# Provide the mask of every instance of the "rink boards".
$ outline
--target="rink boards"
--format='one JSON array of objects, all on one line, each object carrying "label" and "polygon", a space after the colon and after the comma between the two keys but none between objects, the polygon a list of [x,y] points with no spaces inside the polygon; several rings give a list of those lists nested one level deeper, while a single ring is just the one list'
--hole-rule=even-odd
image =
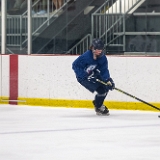
[{"label": "rink boards", "polygon": [[[46,55],[0,55],[0,68],[1,72],[0,77],[1,99],[0,103],[6,104],[10,103],[11,104],[51,106],[60,106],[84,108],[93,108],[92,102],[94,95],[81,86],[76,80],[75,75],[72,69],[72,63],[78,56],[47,55]],[[109,68],[111,76],[114,80],[117,87],[141,99],[160,107],[160,87],[159,83],[160,77],[160,69],[159,57],[140,57],[112,56],[107,56],[109,64]],[[137,101],[123,94],[116,91],[110,91],[104,103],[111,109],[121,109],[152,110],[156,110],[151,107]]]}]

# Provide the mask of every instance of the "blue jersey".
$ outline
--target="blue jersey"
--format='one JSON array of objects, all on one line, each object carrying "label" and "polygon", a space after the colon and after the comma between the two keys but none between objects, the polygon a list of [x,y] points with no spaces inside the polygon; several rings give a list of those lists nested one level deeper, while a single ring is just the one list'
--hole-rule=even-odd
[{"label": "blue jersey", "polygon": [[78,57],[73,63],[72,65],[72,69],[73,69],[76,75],[76,79],[77,77],[78,81],[82,81],[86,79],[89,75],[89,73],[90,73],[96,69],[98,69],[100,72],[100,74],[102,78],[102,80],[106,80],[111,77],[110,76],[108,68],[108,61],[105,55],[103,55],[95,60],[93,57],[93,54],[91,50],[86,51],[84,54],[83,54]]}]

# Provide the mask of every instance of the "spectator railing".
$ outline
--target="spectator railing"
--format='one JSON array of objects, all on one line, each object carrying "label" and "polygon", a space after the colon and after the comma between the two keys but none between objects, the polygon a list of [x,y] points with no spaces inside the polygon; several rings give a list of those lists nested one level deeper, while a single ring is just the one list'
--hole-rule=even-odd
[{"label": "spectator railing", "polygon": [[67,50],[66,54],[82,54],[83,53],[87,50],[88,50],[91,44],[92,37],[91,34],[86,35],[84,38],[83,38],[75,45],[68,51]]},{"label": "spectator railing", "polygon": [[[54,6],[54,4],[49,2],[51,1],[49,0],[47,0],[47,9],[46,14],[45,14],[41,16],[33,15],[32,22],[32,24],[35,24],[34,21],[36,21],[36,24],[37,25],[33,26],[32,31],[33,38],[37,37],[37,35],[38,35],[45,29],[49,26],[49,24],[53,22],[57,17],[56,15],[59,15],[62,10],[67,4],[69,0],[63,0],[63,4],[60,8],[55,11]],[[27,11],[23,16],[26,22],[25,21],[26,26],[25,30],[25,34],[27,34],[28,30],[27,29],[27,18],[25,18],[27,15]],[[28,38],[27,39],[27,35],[22,42],[22,46],[25,46],[26,43]],[[41,5],[41,1],[40,1],[35,5],[33,6],[33,10],[38,6],[36,5]]]},{"label": "spectator railing", "polygon": [[[23,14],[19,15],[7,15],[7,46],[10,47],[20,47],[21,50],[22,48],[22,44],[25,39],[26,39],[27,35],[27,12],[26,10]],[[41,21],[37,21],[36,24],[37,25],[33,25],[32,30],[34,31],[36,26],[39,26],[44,20],[45,19],[41,18]],[[40,3],[40,0],[38,0],[32,5],[32,9],[33,8]]]},{"label": "spectator railing", "polygon": [[[28,31],[27,27],[28,25],[27,17],[28,11],[25,11],[23,14],[19,15],[7,15],[7,46],[10,47],[20,47],[20,49],[23,49],[26,45],[27,39],[28,39],[27,35]],[[46,12],[47,13],[41,14],[36,14],[35,11],[36,9],[38,13],[38,11],[43,10],[42,2],[41,0],[37,0],[32,6],[32,25],[32,32],[33,38],[37,37],[40,33],[50,25],[57,17],[57,16],[55,15],[60,14],[62,8],[66,6],[69,0],[64,0],[64,2],[62,6],[58,9],[55,12],[55,7],[52,0],[52,4],[50,0],[46,0],[47,2],[46,7],[47,5]]]},{"label": "spectator railing", "polygon": [[[125,49],[125,25],[126,15],[133,13],[145,0],[107,0],[105,3],[92,14],[92,37],[95,38],[100,38],[104,40],[106,44],[106,46],[122,46],[124,51]],[[118,32],[123,33],[117,35],[114,33],[120,33]]]}]

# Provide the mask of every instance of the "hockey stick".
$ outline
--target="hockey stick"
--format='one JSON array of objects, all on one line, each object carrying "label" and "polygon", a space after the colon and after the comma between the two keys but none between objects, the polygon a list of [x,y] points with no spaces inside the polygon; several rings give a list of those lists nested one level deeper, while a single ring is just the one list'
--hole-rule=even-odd
[{"label": "hockey stick", "polygon": [[[128,93],[122,90],[115,87],[114,89],[124,94],[137,100],[147,105],[151,106],[151,107],[160,111],[160,108],[157,107],[143,100]],[[96,79],[96,81],[107,86],[111,84],[110,83],[106,83],[98,79]],[[159,117],[160,119],[160,116],[158,116]]]}]

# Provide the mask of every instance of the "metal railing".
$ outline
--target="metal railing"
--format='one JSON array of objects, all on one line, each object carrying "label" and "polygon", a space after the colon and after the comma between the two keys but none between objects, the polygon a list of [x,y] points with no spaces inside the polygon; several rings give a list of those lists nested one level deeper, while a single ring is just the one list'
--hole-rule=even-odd
[{"label": "metal railing", "polygon": [[[46,1],[45,8],[46,6],[45,10],[41,0],[38,0],[34,2],[32,6],[32,35],[34,39],[36,37],[45,29],[56,19],[58,14],[60,14],[62,10],[61,9],[66,6],[66,5],[69,1],[70,0],[65,0],[63,1],[63,5],[59,8],[57,9],[55,8],[55,4],[53,4],[53,1],[47,0]],[[19,15],[7,15],[7,46],[10,47],[20,47],[20,49],[21,49],[26,46],[27,39],[28,39],[27,35],[28,31],[27,24],[28,24],[27,17],[28,11],[26,10],[23,14]],[[38,11],[44,11],[43,13],[41,12],[41,13]]]},{"label": "metal railing", "polygon": [[[60,8],[56,9],[54,9],[54,6],[56,6],[52,3],[50,3],[50,0],[47,0],[47,10],[45,14],[41,16],[36,14],[33,14],[32,20],[32,24],[34,24],[35,24],[34,22],[36,21],[36,25],[35,26],[33,25],[32,28],[32,34],[33,38],[40,34],[41,32],[47,28],[50,24],[51,23],[55,20],[62,11],[62,10],[67,4],[70,0],[63,0],[63,4]],[[27,35],[28,30],[27,29],[27,18],[26,18],[24,17],[28,17],[27,16],[27,12],[23,14],[23,19],[25,18],[25,26],[26,26],[25,31],[25,35]],[[28,38],[26,37],[28,36],[25,36],[24,40],[22,42],[22,46],[25,46],[25,42],[26,43]],[[41,1],[40,1],[34,6],[33,7],[33,11],[36,10],[37,6],[37,5],[41,5]]]},{"label": "metal railing", "polygon": [[[126,16],[129,14],[133,13],[145,0],[108,0],[92,14],[92,34],[93,38],[100,38],[104,40],[106,44],[106,46],[122,46],[124,51],[125,47],[125,30],[126,23],[125,25]],[[121,34],[114,34],[116,33],[123,33]]]},{"label": "metal railing", "polygon": [[[86,38],[90,38],[90,42],[92,38],[100,38],[104,41],[106,46],[108,45],[113,46],[122,46],[124,50],[125,46],[125,35],[124,37],[125,29],[125,23],[126,15],[129,14],[133,13],[145,0],[108,0],[92,14],[92,18],[91,23],[92,29],[91,34],[89,34],[82,39],[66,53],[76,54],[83,53],[89,47],[88,44],[88,40],[86,43]],[[118,34],[116,35],[117,32],[122,34]],[[87,46],[87,48],[83,47],[86,46]]]},{"label": "metal railing", "polygon": [[[7,15],[7,46],[10,47],[20,47],[21,50],[22,48],[22,44],[24,40],[27,36],[27,12],[26,10],[23,14],[13,15]],[[35,6],[39,5],[40,1],[41,0],[37,0],[32,6],[32,11]],[[36,25],[39,25],[43,22],[37,22]],[[32,29],[34,30],[35,26],[34,24]]]},{"label": "metal railing", "polygon": [[66,54],[81,54],[85,52],[87,50],[88,50],[91,44],[92,37],[91,34],[86,35],[84,38],[83,38],[75,45],[68,51],[67,52]]}]

